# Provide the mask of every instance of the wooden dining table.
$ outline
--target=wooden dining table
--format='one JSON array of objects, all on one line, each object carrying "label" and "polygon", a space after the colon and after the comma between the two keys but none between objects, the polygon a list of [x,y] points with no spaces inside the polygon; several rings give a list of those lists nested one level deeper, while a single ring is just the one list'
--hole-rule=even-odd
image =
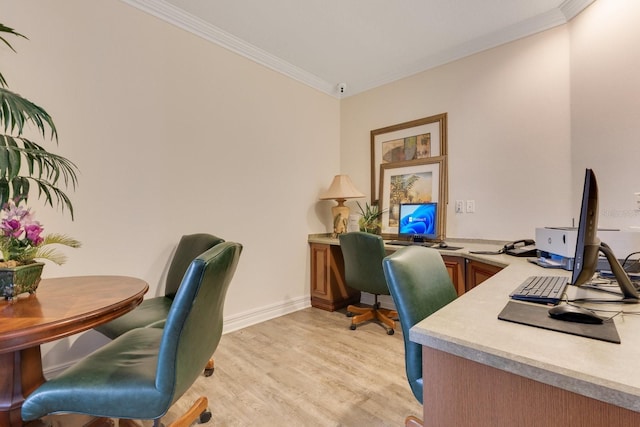
[{"label": "wooden dining table", "polygon": [[22,426],[21,409],[24,398],[45,381],[43,372],[40,345],[87,330],[116,318],[132,310],[139,305],[148,289],[148,284],[144,281],[133,277],[96,275],[54,278],[42,280],[35,294],[23,294],[11,301],[0,300],[0,426],[6,427]]}]

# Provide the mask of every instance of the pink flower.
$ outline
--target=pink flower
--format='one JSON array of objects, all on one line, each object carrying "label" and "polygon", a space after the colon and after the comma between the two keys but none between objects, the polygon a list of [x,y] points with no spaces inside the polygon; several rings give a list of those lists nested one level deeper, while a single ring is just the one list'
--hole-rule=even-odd
[{"label": "pink flower", "polygon": [[26,238],[31,241],[33,246],[36,246],[42,243],[43,239],[41,235],[43,228],[37,221],[32,223],[24,226],[24,229],[26,234]]},{"label": "pink flower", "polygon": [[20,221],[16,219],[6,219],[1,222],[0,228],[4,231],[4,235],[9,237],[18,238],[22,233],[22,229]]}]

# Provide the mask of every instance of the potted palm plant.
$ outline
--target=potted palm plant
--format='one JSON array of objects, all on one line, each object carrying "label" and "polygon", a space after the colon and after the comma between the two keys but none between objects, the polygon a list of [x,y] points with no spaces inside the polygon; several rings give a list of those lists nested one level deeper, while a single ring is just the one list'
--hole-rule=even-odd
[{"label": "potted palm plant", "polygon": [[[16,93],[9,90],[4,76],[0,73],[0,207],[11,199],[27,200],[32,183],[38,188],[38,197],[44,197],[46,203],[52,206],[54,199],[63,209],[68,209],[72,218],[74,214],[72,204],[68,196],[58,185],[60,181],[66,186],[71,185],[74,190],[77,183],[77,166],[67,159],[50,152],[41,145],[24,135],[25,128],[34,124],[42,137],[57,142],[57,130],[51,117],[44,109]],[[27,38],[12,29],[0,23],[0,40],[15,52],[12,46],[3,35],[8,34],[18,37]]]},{"label": "potted palm plant", "polygon": [[381,228],[381,216],[384,211],[380,211],[377,205],[369,205],[366,201],[364,209],[359,202],[356,202],[360,210],[361,216],[359,220],[359,227],[360,231],[361,231],[373,234],[380,234]]},{"label": "potted palm plant", "polygon": [[[34,261],[38,258],[47,259],[60,264],[66,259],[54,250],[43,246],[56,243],[74,247],[81,246],[78,241],[62,234],[41,235],[43,228],[26,205],[31,188],[38,188],[38,198],[44,198],[45,204],[61,206],[62,211],[68,210],[73,221],[74,215],[72,202],[59,185],[76,187],[78,170],[75,164],[63,157],[48,151],[41,145],[25,134],[26,128],[35,127],[40,135],[57,143],[57,131],[51,116],[41,107],[10,90],[4,77],[0,72],[0,248],[3,258],[0,268],[0,295],[10,300],[19,293],[27,291],[33,292],[38,283],[43,264]],[[0,41],[10,49],[16,51],[4,36],[27,37],[0,23]],[[28,278],[28,283],[22,283]]]}]

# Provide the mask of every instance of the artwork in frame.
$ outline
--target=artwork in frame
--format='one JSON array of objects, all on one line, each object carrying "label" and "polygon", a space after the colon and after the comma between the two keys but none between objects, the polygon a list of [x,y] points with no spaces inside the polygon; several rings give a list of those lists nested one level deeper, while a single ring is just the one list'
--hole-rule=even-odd
[{"label": "artwork in frame", "polygon": [[446,191],[446,176],[443,175],[445,156],[440,156],[423,159],[382,164],[380,168],[379,199],[379,206],[383,213],[381,217],[382,222],[381,233],[383,237],[395,237],[398,232],[399,208],[401,203],[437,202],[437,239],[444,239],[446,235],[446,201],[444,196]]},{"label": "artwork in frame", "polygon": [[[400,162],[438,157],[447,155],[447,112],[436,115],[378,129],[371,131],[371,200],[376,201],[379,194],[380,166],[386,164],[395,164]],[[446,162],[442,168],[446,168]]]}]

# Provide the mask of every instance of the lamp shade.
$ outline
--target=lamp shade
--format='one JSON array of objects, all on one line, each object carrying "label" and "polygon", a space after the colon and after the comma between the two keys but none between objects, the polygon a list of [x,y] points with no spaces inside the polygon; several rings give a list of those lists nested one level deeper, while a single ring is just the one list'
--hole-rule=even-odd
[{"label": "lamp shade", "polygon": [[366,197],[365,195],[356,189],[348,175],[336,175],[333,180],[328,190],[321,195],[320,200],[335,200]]}]

